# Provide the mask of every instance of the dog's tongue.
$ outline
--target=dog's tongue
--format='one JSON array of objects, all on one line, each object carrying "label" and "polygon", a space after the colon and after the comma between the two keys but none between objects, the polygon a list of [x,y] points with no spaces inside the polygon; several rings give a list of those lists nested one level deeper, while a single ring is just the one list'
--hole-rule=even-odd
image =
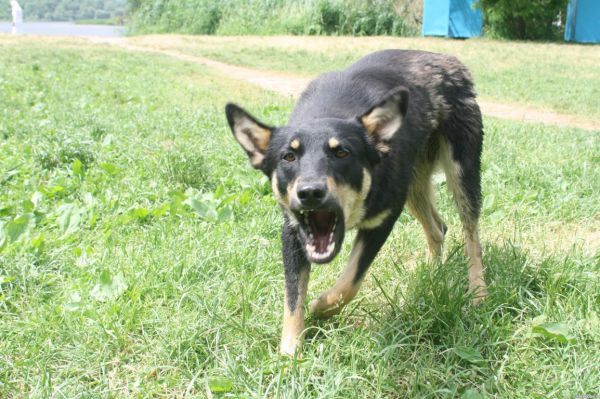
[{"label": "dog's tongue", "polygon": [[314,237],[314,242],[315,248],[318,253],[325,253],[330,242],[330,235],[334,228],[336,216],[334,212],[320,211],[311,211],[309,217],[310,229]]}]

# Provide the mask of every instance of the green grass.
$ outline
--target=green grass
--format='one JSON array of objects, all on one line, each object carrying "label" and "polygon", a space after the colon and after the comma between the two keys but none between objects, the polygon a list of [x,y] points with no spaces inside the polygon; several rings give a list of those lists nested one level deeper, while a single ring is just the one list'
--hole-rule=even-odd
[{"label": "green grass", "polygon": [[[454,397],[541,398],[599,394],[598,348],[600,344],[600,259],[597,232],[600,226],[600,141],[597,133],[486,119],[483,182],[486,199],[482,219],[484,258],[491,297],[475,309],[465,292],[467,260],[463,259],[458,219],[442,182],[439,205],[451,231],[443,264],[427,266],[424,238],[416,221],[404,214],[372,269],[358,298],[339,316],[327,321],[308,320],[307,340],[300,363],[277,357],[283,296],[279,238],[280,216],[265,179],[251,169],[227,128],[222,106],[230,99],[242,103],[262,119],[284,124],[293,102],[237,82],[208,69],[155,55],[129,53],[63,41],[38,44],[33,39],[0,37],[0,268],[0,397],[122,397],[450,398]],[[332,284],[349,251],[349,238],[341,256],[331,265],[314,267],[309,295],[311,299]]]},{"label": "green grass", "polygon": [[510,42],[476,39],[463,41],[429,38],[401,38],[383,37],[361,38],[289,38],[285,40],[278,38],[249,38],[245,39],[221,37],[185,37],[179,42],[174,39],[170,40],[170,46],[179,46],[182,51],[216,59],[229,63],[263,69],[275,70],[308,75],[315,75],[324,71],[343,68],[370,52],[381,49],[392,48],[416,49],[453,54],[468,66],[473,73],[479,95],[492,100],[546,108],[562,113],[588,118],[600,124],[600,74],[597,67],[600,63],[600,48],[593,46],[566,44],[539,44],[524,42]]}]

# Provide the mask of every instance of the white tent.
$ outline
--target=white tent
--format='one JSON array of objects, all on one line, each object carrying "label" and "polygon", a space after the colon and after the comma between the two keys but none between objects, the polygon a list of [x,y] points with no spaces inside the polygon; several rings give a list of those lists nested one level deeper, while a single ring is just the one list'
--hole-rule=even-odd
[{"label": "white tent", "polygon": [[11,0],[12,15],[12,19],[14,23],[22,23],[23,21],[23,11],[17,0]]},{"label": "white tent", "polygon": [[17,30],[19,26],[23,21],[23,11],[17,0],[11,0],[10,3],[11,3],[12,13],[12,33],[17,33]]}]

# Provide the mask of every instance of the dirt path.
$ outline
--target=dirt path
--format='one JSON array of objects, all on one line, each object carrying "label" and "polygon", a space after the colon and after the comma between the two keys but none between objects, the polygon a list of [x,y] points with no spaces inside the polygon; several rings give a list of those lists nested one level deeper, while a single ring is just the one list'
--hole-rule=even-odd
[{"label": "dirt path", "polygon": [[[162,46],[143,45],[130,43],[127,38],[96,38],[90,40],[97,43],[111,44],[132,51],[138,51],[164,54],[183,61],[201,64],[218,70],[229,77],[251,83],[264,89],[288,96],[297,97],[307,85],[311,78],[304,77],[292,74],[270,71],[265,71],[232,65],[204,57],[186,54],[179,51],[166,49]],[[578,117],[537,108],[511,104],[503,104],[479,98],[478,102],[484,115],[511,120],[546,124],[564,127],[573,127],[591,131],[600,131],[600,126],[596,123]]]}]

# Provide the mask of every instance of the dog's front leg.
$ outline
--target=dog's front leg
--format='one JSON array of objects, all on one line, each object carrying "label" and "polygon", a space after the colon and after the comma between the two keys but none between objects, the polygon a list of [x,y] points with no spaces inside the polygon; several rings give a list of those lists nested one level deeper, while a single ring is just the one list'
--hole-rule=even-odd
[{"label": "dog's front leg", "polygon": [[304,306],[309,278],[310,270],[310,265],[302,248],[297,238],[297,234],[289,224],[286,217],[283,229],[282,238],[283,260],[284,264],[285,284],[284,312],[282,333],[282,337],[280,347],[280,353],[287,355],[294,355],[301,344],[304,327]]},{"label": "dog's front leg", "polygon": [[352,300],[359,290],[365,275],[372,262],[389,235],[394,223],[395,217],[390,217],[386,222],[374,229],[361,229],[357,235],[350,256],[349,260],[343,271],[332,288],[324,292],[316,299],[311,302],[310,306],[310,310],[313,315],[317,317],[327,318],[339,313],[344,306]]}]

